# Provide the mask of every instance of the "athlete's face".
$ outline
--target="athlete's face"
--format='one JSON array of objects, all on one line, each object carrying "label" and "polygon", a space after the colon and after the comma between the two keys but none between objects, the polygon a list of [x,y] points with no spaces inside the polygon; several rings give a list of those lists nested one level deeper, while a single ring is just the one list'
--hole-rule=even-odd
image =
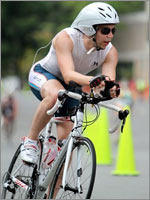
[{"label": "athlete's face", "polygon": [[106,47],[113,38],[115,31],[115,25],[99,25],[98,28],[96,35],[96,39],[97,45],[103,49],[107,48]]}]

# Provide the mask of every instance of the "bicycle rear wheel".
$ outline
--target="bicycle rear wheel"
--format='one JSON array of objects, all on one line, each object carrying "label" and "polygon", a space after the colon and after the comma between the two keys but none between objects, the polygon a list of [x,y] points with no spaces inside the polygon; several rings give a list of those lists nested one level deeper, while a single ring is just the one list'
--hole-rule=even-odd
[{"label": "bicycle rear wheel", "polygon": [[33,199],[36,188],[36,184],[38,176],[37,173],[37,165],[28,165],[23,162],[20,157],[20,149],[21,145],[20,145],[14,155],[8,170],[5,175],[3,185],[2,195],[2,199]]},{"label": "bicycle rear wheel", "polygon": [[[75,143],[74,144],[73,148],[70,162],[68,167],[66,181],[66,187],[64,190],[61,185],[62,183],[62,177],[64,166],[65,160],[65,156],[63,159],[58,168],[51,186],[49,197],[49,199],[89,199],[91,196],[94,184],[96,171],[96,156],[94,147],[91,141],[87,138],[82,137],[78,137]],[[77,170],[77,162],[79,153],[79,151],[81,156],[80,163],[80,168],[81,169]],[[80,187],[81,191],[78,190],[78,177],[80,177]]]}]

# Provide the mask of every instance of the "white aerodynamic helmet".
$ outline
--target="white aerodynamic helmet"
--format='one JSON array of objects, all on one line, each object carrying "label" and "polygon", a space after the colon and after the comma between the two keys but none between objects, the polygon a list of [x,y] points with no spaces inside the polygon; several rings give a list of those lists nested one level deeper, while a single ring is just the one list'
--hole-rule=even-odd
[{"label": "white aerodynamic helmet", "polygon": [[115,24],[119,23],[119,18],[117,13],[115,9],[110,5],[106,3],[100,2],[94,2],[96,3],[92,3],[83,8],[77,16],[71,26],[73,28],[79,29],[79,30],[85,34],[85,35],[90,36],[94,35],[96,32],[93,26],[95,25],[102,24]]}]

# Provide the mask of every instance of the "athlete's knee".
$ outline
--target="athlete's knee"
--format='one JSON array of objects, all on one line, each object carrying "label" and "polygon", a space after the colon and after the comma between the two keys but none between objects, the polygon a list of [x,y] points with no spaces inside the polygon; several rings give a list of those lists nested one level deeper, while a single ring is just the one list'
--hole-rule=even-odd
[{"label": "athlete's knee", "polygon": [[46,82],[45,82],[41,88],[41,96],[44,98],[48,96],[52,96],[56,98],[57,98],[59,89],[61,88],[61,85],[58,86],[58,84],[61,84],[56,82],[58,81],[54,80],[50,80]]},{"label": "athlete's knee", "polygon": [[49,90],[45,87],[42,87],[40,92],[42,97],[44,98],[48,96],[49,94],[50,96],[50,94]]},{"label": "athlete's knee", "polygon": [[53,107],[55,103],[53,99],[48,97],[48,96],[44,98],[43,98],[42,102],[41,100],[39,107],[37,108],[43,111],[42,112],[44,111],[45,115],[47,111]]},{"label": "athlete's knee", "polygon": [[58,93],[55,89],[55,87],[52,91],[51,87],[45,86],[44,85],[41,89],[41,96],[44,98],[48,96],[52,97],[56,99],[58,94]]}]

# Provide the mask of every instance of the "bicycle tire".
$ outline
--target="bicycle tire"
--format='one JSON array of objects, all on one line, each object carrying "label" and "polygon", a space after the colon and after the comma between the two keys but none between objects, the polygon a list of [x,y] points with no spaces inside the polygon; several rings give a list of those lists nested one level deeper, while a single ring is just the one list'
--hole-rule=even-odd
[{"label": "bicycle tire", "polygon": [[[33,199],[34,197],[34,193],[36,190],[36,184],[38,176],[37,173],[37,165],[31,165],[23,163],[19,155],[20,154],[20,150],[21,144],[20,144],[15,153],[13,157],[7,172],[6,173],[4,179],[4,183],[10,183],[9,184],[9,188],[4,187],[4,185],[3,183],[2,195],[2,199]],[[30,187],[26,190],[20,187],[12,181],[11,177],[14,172],[15,174],[13,176]],[[21,167],[15,172],[16,169],[19,165]],[[11,192],[10,190],[11,187]]]},{"label": "bicycle tire", "polygon": [[83,137],[78,137],[73,147],[71,158],[67,172],[67,184],[68,184],[70,188],[76,188],[76,185],[73,185],[76,183],[77,175],[77,168],[74,169],[76,161],[77,161],[76,156],[76,152],[79,146],[80,148],[82,157],[81,162],[81,168],[82,174],[80,178],[81,180],[81,187],[83,192],[84,193],[80,194],[77,192],[68,190],[64,191],[65,190],[61,188],[61,184],[60,186],[63,171],[63,167],[65,162],[65,155],[63,158],[57,170],[52,183],[49,194],[49,199],[90,199],[92,192],[94,184],[96,172],[96,155],[95,151],[94,146],[90,139]]}]

